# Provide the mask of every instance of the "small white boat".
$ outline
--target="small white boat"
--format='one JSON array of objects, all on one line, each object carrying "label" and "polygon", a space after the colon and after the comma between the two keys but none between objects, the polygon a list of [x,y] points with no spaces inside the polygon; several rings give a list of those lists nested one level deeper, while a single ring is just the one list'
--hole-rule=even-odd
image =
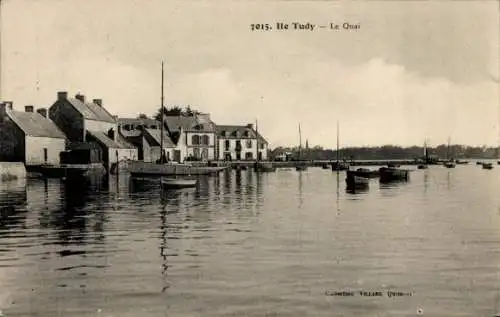
[{"label": "small white boat", "polygon": [[176,178],[167,178],[163,177],[162,179],[161,177],[161,184],[162,188],[168,189],[183,188],[195,187],[197,183],[197,179]]}]

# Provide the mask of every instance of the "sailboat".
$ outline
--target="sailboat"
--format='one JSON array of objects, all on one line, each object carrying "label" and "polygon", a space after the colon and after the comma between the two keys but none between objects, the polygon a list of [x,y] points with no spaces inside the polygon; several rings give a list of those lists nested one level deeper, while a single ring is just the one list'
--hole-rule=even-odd
[{"label": "sailboat", "polygon": [[428,167],[429,158],[428,154],[427,143],[427,139],[424,143],[424,163],[417,166],[418,169],[427,169]]},{"label": "sailboat", "polygon": [[332,163],[331,167],[332,169],[332,171],[338,171],[349,170],[349,165],[344,163],[340,162],[340,158],[339,139],[339,123],[337,120],[337,139],[336,158],[336,162]]},{"label": "sailboat", "polygon": [[[162,61],[161,72],[162,70],[161,81],[161,116],[160,147],[161,155],[159,160],[156,162],[130,161],[129,168],[131,176],[136,177],[159,177],[173,175],[177,176],[182,175],[205,175],[217,173],[227,168],[228,167],[197,166],[189,165],[190,164],[168,162],[165,154],[164,145],[164,94],[163,90],[164,82],[164,64]],[[191,180],[188,182],[184,179],[181,185],[180,179],[171,180],[173,179],[163,179],[161,184],[170,187],[175,187],[176,183],[182,187],[187,187],[196,185],[196,180]]]},{"label": "sailboat", "polygon": [[302,153],[301,134],[301,130],[300,123],[298,128],[299,130],[299,147],[298,158],[298,162],[296,165],[296,170],[299,171],[303,171],[307,170],[307,166],[305,162],[302,161]]},{"label": "sailboat", "polygon": [[453,159],[451,158],[449,158],[450,139],[449,137],[448,139],[447,156],[448,161],[445,162],[444,165],[447,168],[455,168],[456,165]]}]

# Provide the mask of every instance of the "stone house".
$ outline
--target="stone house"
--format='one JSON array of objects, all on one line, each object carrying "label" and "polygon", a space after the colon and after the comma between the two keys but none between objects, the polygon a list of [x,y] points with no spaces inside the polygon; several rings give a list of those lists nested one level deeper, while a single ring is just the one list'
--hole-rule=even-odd
[{"label": "stone house", "polygon": [[136,160],[138,156],[137,148],[125,140],[118,132],[118,124],[116,118],[107,111],[103,106],[102,99],[93,99],[92,102],[87,101],[84,95],[78,94],[73,98],[69,98],[67,92],[58,92],[56,102],[49,108],[49,116],[66,135],[71,142],[95,142],[102,148],[102,159],[105,166],[108,170],[115,163],[122,160]]},{"label": "stone house", "polygon": [[20,162],[24,162],[26,166],[32,166],[48,164],[51,165],[60,165],[60,153],[64,151],[66,146],[66,136],[57,126],[54,122],[47,118],[47,109],[41,108],[34,112],[34,107],[30,105],[25,107],[25,112],[13,110],[13,103],[9,101],[0,104],[0,161]]},{"label": "stone house", "polygon": [[217,160],[254,160],[258,157],[259,160],[268,160],[268,142],[254,129],[253,124],[249,124],[245,125],[216,125],[217,139]]},{"label": "stone house", "polygon": [[175,142],[184,142],[185,146],[187,161],[192,159],[206,161],[216,159],[216,136],[215,123],[211,121],[209,114],[196,114],[192,116],[165,116],[164,119],[168,129],[168,133],[171,135]]}]

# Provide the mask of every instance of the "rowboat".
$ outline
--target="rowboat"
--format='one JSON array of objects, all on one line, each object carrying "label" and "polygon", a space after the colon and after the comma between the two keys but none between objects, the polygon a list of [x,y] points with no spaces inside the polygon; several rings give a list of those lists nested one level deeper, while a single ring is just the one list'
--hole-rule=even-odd
[{"label": "rowboat", "polygon": [[445,162],[444,165],[446,168],[455,168],[456,164],[454,162],[450,161],[449,162]]},{"label": "rowboat", "polygon": [[161,184],[162,188],[167,189],[173,189],[184,188],[195,187],[197,183],[197,179],[177,178],[168,178],[162,177],[161,180]]},{"label": "rowboat", "polygon": [[482,166],[483,169],[493,169],[493,167],[492,163],[483,163]]},{"label": "rowboat", "polygon": [[350,170],[346,173],[349,175],[354,175],[359,177],[370,178],[374,178],[379,177],[380,174],[378,170],[372,170],[364,168],[359,168],[355,170]]},{"label": "rowboat", "polygon": [[394,167],[383,167],[379,169],[380,177],[380,182],[401,181],[405,181],[409,180],[409,170],[396,168]]},{"label": "rowboat", "polygon": [[361,188],[369,186],[369,178],[355,175],[353,171],[347,171],[346,183],[348,188]]}]

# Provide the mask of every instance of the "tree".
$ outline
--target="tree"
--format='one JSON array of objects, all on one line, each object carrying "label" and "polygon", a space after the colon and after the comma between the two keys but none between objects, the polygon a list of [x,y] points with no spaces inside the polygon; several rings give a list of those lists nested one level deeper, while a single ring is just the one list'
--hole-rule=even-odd
[{"label": "tree", "polygon": [[137,118],[140,119],[148,119],[148,116],[146,114],[142,113],[140,113]]},{"label": "tree", "polygon": [[[200,114],[201,112],[192,109],[190,105],[187,105],[184,109],[180,106],[177,106],[177,105],[170,108],[166,107],[163,108],[164,114],[166,116],[189,116],[187,117],[193,116],[197,114]],[[161,120],[161,112],[160,108],[159,108],[154,116],[155,120]]]}]

